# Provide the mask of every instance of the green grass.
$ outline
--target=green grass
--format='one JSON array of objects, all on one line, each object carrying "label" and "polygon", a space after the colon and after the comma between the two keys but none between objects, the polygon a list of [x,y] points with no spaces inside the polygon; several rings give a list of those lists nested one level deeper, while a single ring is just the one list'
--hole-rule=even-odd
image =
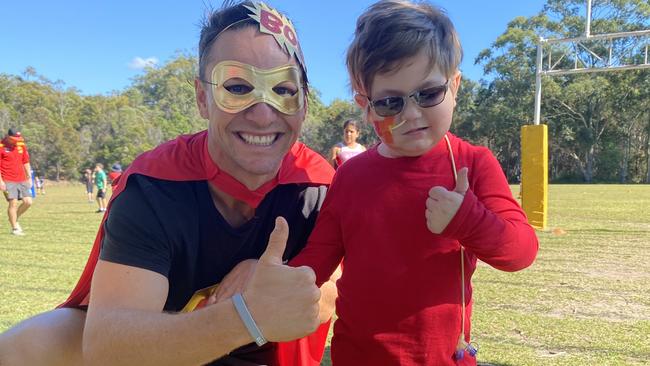
[{"label": "green grass", "polygon": [[[541,242],[538,258],[531,268],[517,273],[499,272],[484,264],[480,264],[473,280],[475,290],[472,340],[480,344],[479,362],[494,365],[644,365],[650,358],[650,277],[650,185],[553,185],[549,193],[549,230],[537,233]],[[24,237],[11,237],[5,220],[0,227],[0,332],[25,318],[51,308],[65,299],[83,268],[101,217],[95,213],[96,205],[87,203],[83,186],[49,186],[47,195],[37,197],[34,205],[20,222],[28,235]],[[554,228],[562,228],[566,233],[552,232]],[[330,365],[328,357],[322,364]]]}]

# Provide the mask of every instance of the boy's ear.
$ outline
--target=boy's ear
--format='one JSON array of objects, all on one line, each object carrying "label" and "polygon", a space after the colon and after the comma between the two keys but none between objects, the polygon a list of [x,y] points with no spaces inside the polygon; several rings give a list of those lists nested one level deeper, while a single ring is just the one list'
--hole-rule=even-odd
[{"label": "boy's ear", "polygon": [[354,95],[354,99],[358,106],[364,109],[367,107],[369,100],[364,96],[358,93]]},{"label": "boy's ear", "polygon": [[207,99],[208,98],[207,93],[203,84],[197,76],[194,81],[195,90],[197,107],[202,118],[208,119],[209,118],[208,114]]},{"label": "boy's ear", "polygon": [[460,88],[462,77],[462,73],[458,70],[452,77],[451,89],[454,96],[455,98]]}]

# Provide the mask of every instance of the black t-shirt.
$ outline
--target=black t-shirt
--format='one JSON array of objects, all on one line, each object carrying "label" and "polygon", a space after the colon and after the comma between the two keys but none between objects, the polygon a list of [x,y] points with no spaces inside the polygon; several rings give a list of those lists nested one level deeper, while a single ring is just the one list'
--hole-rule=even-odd
[{"label": "black t-shirt", "polygon": [[[103,260],[146,269],[157,272],[169,279],[169,293],[164,307],[165,311],[180,311],[197,290],[219,283],[234,266],[245,259],[258,258],[264,251],[277,216],[283,216],[289,224],[290,232],[284,259],[291,259],[304,247],[312,230],[326,191],[325,186],[314,187],[303,184],[279,185],[267,194],[256,210],[253,218],[239,228],[232,228],[215,207],[206,181],[168,181],[135,174],[130,176],[124,191],[114,199],[104,227],[105,231],[100,256]],[[235,355],[245,354],[240,358],[259,361],[260,353],[268,354],[273,345],[259,349],[255,346],[248,346],[230,354]],[[210,365],[234,365],[239,363],[226,357]]]}]

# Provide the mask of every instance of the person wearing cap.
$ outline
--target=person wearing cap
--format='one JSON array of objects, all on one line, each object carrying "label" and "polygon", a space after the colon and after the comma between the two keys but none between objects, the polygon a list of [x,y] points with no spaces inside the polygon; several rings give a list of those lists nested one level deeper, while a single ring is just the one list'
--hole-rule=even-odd
[{"label": "person wearing cap", "polygon": [[117,180],[121,175],[123,171],[121,165],[118,163],[116,163],[112,165],[111,170],[108,175],[109,180],[112,188],[117,182]]},{"label": "person wearing cap", "polygon": [[224,7],[206,17],[199,43],[199,73],[194,83],[199,114],[208,121],[206,131],[179,137],[137,157],[118,180],[83,274],[68,300],[60,308],[29,319],[0,336],[0,364],[5,366],[34,364],[63,365],[253,365],[318,366],[324,351],[336,290],[332,282],[317,288],[313,271],[307,267],[291,267],[284,264],[305,247],[334,171],[324,158],[297,141],[307,110],[308,81],[300,48],[293,25],[285,16],[262,3],[247,1]]},{"label": "person wearing cap", "polygon": [[[0,189],[4,194],[8,202],[8,217],[12,234],[20,236],[24,234],[18,220],[27,210],[32,204],[31,190],[32,184],[30,177],[31,168],[30,163],[29,154],[23,138],[20,132],[10,127],[7,134],[0,143]],[[23,201],[19,206],[18,201]]]}]

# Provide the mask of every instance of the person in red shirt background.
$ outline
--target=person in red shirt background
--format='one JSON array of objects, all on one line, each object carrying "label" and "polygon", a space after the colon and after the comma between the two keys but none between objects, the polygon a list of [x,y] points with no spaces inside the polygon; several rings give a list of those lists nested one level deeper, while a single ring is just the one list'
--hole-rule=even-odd
[{"label": "person in red shirt background", "polygon": [[118,163],[116,163],[112,165],[111,170],[108,175],[109,181],[111,185],[111,187],[115,186],[117,184],[117,180],[121,175],[123,171],[121,165]]},{"label": "person in red shirt background", "polygon": [[[29,155],[21,133],[10,127],[7,134],[0,143],[0,190],[4,192],[5,197],[8,202],[8,216],[13,235],[24,235],[23,231],[18,220],[27,210],[32,205],[32,200],[30,192],[32,184],[30,177],[31,168],[29,160]],[[22,201],[22,204],[18,205],[18,200]]]}]

